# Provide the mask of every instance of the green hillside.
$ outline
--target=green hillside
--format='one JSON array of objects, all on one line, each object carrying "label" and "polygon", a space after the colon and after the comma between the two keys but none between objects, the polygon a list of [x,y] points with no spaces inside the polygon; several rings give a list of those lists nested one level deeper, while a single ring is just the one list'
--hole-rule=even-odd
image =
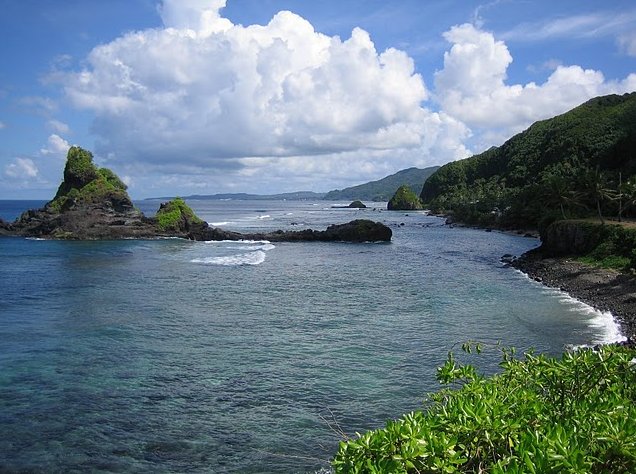
[{"label": "green hillside", "polygon": [[403,170],[382,179],[359,185],[341,190],[336,190],[328,192],[323,199],[330,200],[352,200],[375,201],[389,201],[401,185],[408,185],[415,194],[421,193],[422,185],[439,167],[436,166],[423,169],[415,168],[415,167]]},{"label": "green hillside", "polygon": [[499,147],[494,147],[481,154],[443,166],[425,182],[421,194],[422,201],[435,212],[451,213],[464,222],[484,225],[517,226],[539,226],[549,220],[596,215],[600,217],[634,213],[636,206],[636,93],[621,95],[613,95],[595,98],[562,115],[533,124],[529,129],[515,136]]}]

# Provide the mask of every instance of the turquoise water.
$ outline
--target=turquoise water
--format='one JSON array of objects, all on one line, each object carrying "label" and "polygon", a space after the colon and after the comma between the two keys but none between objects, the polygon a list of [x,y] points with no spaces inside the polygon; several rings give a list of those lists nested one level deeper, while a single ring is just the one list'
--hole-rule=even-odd
[{"label": "turquoise water", "polygon": [[[498,262],[503,253],[519,254],[537,245],[537,240],[493,232],[445,227],[442,220],[424,214],[330,208],[326,202],[197,201],[190,203],[205,220],[241,231],[324,227],[360,217],[384,221],[395,233],[391,244],[227,242],[208,243],[173,240],[99,242],[59,242],[0,237],[0,470],[30,470],[52,472],[314,472],[327,468],[339,440],[338,428],[348,434],[384,425],[384,421],[420,407],[426,394],[438,388],[434,371],[456,345],[470,339],[559,354],[566,346],[607,341],[616,336],[611,318],[532,281]],[[497,356],[494,352],[475,360],[484,371],[496,371]],[[143,201],[139,206],[149,214],[159,203]],[[18,213],[0,206],[0,217],[11,219]]]}]

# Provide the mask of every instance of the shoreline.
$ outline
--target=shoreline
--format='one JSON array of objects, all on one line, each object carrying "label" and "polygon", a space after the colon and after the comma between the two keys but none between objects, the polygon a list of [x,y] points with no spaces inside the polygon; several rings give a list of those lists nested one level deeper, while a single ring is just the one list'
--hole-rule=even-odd
[{"label": "shoreline", "polygon": [[572,297],[587,304],[600,311],[610,312],[620,329],[621,335],[630,340],[636,339],[636,278],[618,271],[590,266],[577,261],[572,258],[560,257],[551,257],[543,255],[539,249],[534,249],[511,261],[510,265],[526,274],[531,278],[549,287],[562,290]]}]

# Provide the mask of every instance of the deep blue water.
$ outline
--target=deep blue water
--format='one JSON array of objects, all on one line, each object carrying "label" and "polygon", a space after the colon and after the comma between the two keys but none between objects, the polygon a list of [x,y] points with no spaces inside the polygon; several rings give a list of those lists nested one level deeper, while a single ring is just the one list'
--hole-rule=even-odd
[{"label": "deep blue water", "polygon": [[[339,440],[330,423],[350,434],[384,425],[384,421],[421,407],[426,394],[437,389],[434,369],[445,361],[446,353],[468,339],[557,354],[569,345],[598,343],[616,336],[609,315],[602,315],[556,291],[545,288],[498,262],[503,253],[520,254],[538,244],[537,240],[506,234],[442,226],[443,220],[422,214],[365,210],[331,209],[326,202],[192,201],[191,205],[203,219],[232,230],[268,230],[310,227],[318,229],[358,217],[384,221],[395,233],[391,244],[226,242],[207,243],[172,240],[72,242],[0,238],[0,471],[28,470],[51,472],[314,472],[327,468]],[[21,213],[20,203],[0,201],[0,217],[11,220]],[[474,360],[486,372],[496,371],[498,358],[495,350]],[[143,200],[138,206],[150,215],[160,203]]]}]

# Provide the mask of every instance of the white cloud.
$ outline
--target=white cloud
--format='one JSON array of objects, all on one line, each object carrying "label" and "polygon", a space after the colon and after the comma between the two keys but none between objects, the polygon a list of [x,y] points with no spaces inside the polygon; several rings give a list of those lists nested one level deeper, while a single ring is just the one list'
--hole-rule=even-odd
[{"label": "white cloud", "polygon": [[47,123],[48,128],[52,130],[53,132],[61,134],[66,134],[70,132],[70,128],[67,124],[57,120],[49,120]]},{"label": "white cloud", "polygon": [[45,156],[52,156],[58,158],[65,159],[65,158],[70,147],[70,144],[63,138],[56,134],[53,134],[48,137],[47,144],[45,147],[40,149],[40,155]]},{"label": "white cloud", "polygon": [[30,180],[38,177],[39,171],[34,161],[28,158],[15,158],[13,162],[6,166],[4,172],[5,176],[21,180]]},{"label": "white cloud", "polygon": [[632,9],[619,13],[615,11],[600,11],[584,14],[549,19],[536,22],[528,22],[518,25],[510,31],[502,33],[501,37],[506,40],[525,41],[540,41],[559,38],[589,38],[610,36],[611,37],[623,32],[628,32],[636,28],[636,10]]},{"label": "white cloud", "polygon": [[621,49],[624,53],[632,57],[636,57],[636,33],[632,32],[633,33],[628,33],[618,36],[618,42]]},{"label": "white cloud", "polygon": [[4,122],[0,121],[0,130],[4,129],[5,127],[6,129],[6,124]]},{"label": "white cloud", "polygon": [[607,81],[600,71],[573,66],[559,65],[543,84],[530,83],[524,84],[506,84],[507,70],[513,59],[505,43],[496,40],[491,33],[480,30],[468,23],[450,29],[444,36],[453,45],[444,57],[444,68],[436,73],[436,97],[445,112],[464,123],[474,131],[481,131],[481,146],[488,146],[526,128],[537,120],[548,118],[564,112],[595,96],[613,93],[629,92],[635,90],[636,74],[632,74],[621,81]]},{"label": "white cloud", "polygon": [[[374,152],[410,150],[413,157],[423,152],[437,154],[426,158],[437,162],[448,161],[466,153],[460,141],[468,132],[463,125],[446,115],[436,114],[422,107],[429,94],[420,75],[415,73],[413,60],[404,52],[394,49],[378,52],[368,33],[357,27],[346,40],[318,33],[308,21],[290,12],[280,12],[266,25],[233,25],[218,13],[226,1],[165,1],[160,11],[166,28],[131,33],[96,48],[89,54],[86,70],[62,76],[67,96],[78,107],[92,111],[96,117],[93,128],[99,138],[97,152],[120,164],[142,162],[163,165],[165,170],[187,173],[203,169],[241,170],[254,164],[241,159],[248,157],[294,157],[329,161],[326,156],[379,156]],[[290,160],[274,161],[272,165],[288,170]],[[324,173],[335,172],[330,166]],[[430,137],[440,137],[439,143]]]}]

